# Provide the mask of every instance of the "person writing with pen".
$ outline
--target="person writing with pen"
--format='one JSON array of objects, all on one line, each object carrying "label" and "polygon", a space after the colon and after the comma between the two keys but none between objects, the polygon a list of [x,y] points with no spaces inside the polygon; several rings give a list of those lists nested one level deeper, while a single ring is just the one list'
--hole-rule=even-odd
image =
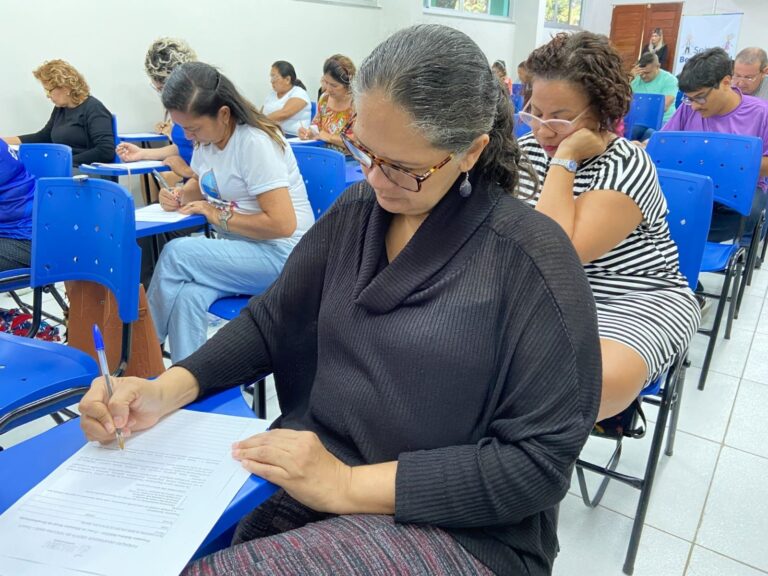
[{"label": "person writing with pen", "polygon": [[165,83],[162,99],[174,122],[183,128],[188,137],[198,142],[190,162],[194,175],[179,188],[160,190],[159,201],[164,210],[203,215],[216,230],[216,238],[194,237],[176,238],[163,247],[147,293],[149,305],[159,340],[163,343],[167,337],[173,362],[179,361],[198,349],[207,339],[207,310],[214,301],[225,296],[260,293],[277,278],[291,250],[314,221],[305,186],[292,151],[278,127],[241,96],[229,79],[207,64],[192,62],[177,67]]},{"label": "person writing with pen", "polygon": [[320,574],[549,575],[557,552],[557,504],[566,495],[573,466],[597,416],[600,393],[600,351],[595,307],[585,273],[570,240],[555,222],[525,206],[517,196],[520,172],[529,169],[513,134],[513,115],[508,98],[479,47],[466,34],[446,26],[420,25],[399,31],[375,49],[363,63],[354,83],[357,118],[339,136],[367,177],[348,189],[297,244],[277,281],[199,349],[154,380],[115,378],[113,398],[107,401],[104,383],[97,379],[81,402],[82,428],[89,439],[110,442],[119,426],[131,444],[131,435],[199,397],[253,381],[266,372],[274,373],[281,414],[270,430],[234,444],[231,454],[245,469],[279,486],[281,490],[241,520],[232,546],[188,565],[183,576],[258,574]]},{"label": "person writing with pen", "polygon": [[[166,135],[171,141],[170,145],[157,148],[143,148],[128,142],[122,142],[116,148],[116,153],[124,163],[145,160],[159,160],[168,166],[181,179],[187,179],[194,175],[190,165],[194,142],[186,137],[182,128],[172,122],[167,118],[156,126],[157,131]],[[197,56],[194,50],[182,39],[163,37],[154,41],[147,51],[145,58],[145,70],[151,86],[157,93],[161,93],[166,80],[176,67],[187,62],[197,61]]]}]

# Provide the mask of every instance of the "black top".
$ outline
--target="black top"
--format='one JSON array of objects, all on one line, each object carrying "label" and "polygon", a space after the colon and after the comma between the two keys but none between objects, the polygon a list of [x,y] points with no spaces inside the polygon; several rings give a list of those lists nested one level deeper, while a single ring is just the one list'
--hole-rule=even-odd
[{"label": "black top", "polygon": [[[667,59],[668,48],[665,43],[662,47],[655,52],[660,64],[660,67],[663,69],[668,70],[666,59]],[[642,54],[650,52],[647,44],[643,49]]]},{"label": "black top", "polygon": [[557,551],[556,506],[567,492],[574,463],[596,419],[601,387],[601,361],[594,302],[581,263],[560,227],[495,186],[476,181],[470,198],[460,197],[457,183],[434,209],[399,255],[388,265],[381,255],[391,216],[379,206],[367,181],[352,186],[296,245],[277,281],[193,355],[178,364],[195,374],[203,394],[254,380],[263,371],[274,371],[281,413],[274,426],[316,432],[328,449],[350,466],[397,460],[395,521],[441,526],[491,569],[500,575],[549,574]]},{"label": "black top", "polygon": [[74,165],[95,162],[113,162],[115,157],[115,137],[112,125],[112,116],[108,109],[96,98],[89,96],[84,102],[74,108],[54,107],[48,123],[38,132],[19,136],[22,143],[55,143],[68,145],[72,148]]}]

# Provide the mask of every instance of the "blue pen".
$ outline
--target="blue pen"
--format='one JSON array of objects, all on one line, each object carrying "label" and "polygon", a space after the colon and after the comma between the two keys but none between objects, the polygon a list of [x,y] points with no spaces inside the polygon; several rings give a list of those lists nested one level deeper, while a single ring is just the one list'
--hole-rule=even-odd
[{"label": "blue pen", "polygon": [[[107,361],[105,353],[102,335],[97,324],[93,324],[93,336],[95,348],[100,366],[101,372],[105,380],[108,395],[108,399],[111,399],[113,393]],[[123,450],[125,446],[124,440],[122,434],[122,430],[117,427],[115,432],[118,445],[121,450]]]}]

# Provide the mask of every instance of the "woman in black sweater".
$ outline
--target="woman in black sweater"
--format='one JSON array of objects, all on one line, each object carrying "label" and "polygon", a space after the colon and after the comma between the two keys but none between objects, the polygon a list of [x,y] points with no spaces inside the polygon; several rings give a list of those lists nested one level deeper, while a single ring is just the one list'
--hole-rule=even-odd
[{"label": "woman in black sweater", "polygon": [[504,574],[549,574],[557,551],[556,509],[568,489],[572,467],[595,421],[600,395],[600,356],[594,302],[581,265],[567,237],[555,223],[515,199],[521,155],[512,134],[511,104],[477,45],[463,33],[444,26],[422,25],[396,32],[365,60],[354,84],[357,120],[342,140],[362,166],[368,180],[351,187],[297,244],[279,279],[203,347],[152,382],[133,378],[118,379],[108,408],[103,383],[98,379],[81,403],[82,425],[89,439],[111,440],[116,426],[136,432],[201,395],[254,380],[261,371],[273,371],[282,414],[269,431],[236,444],[232,453],[247,469],[283,488],[240,523],[233,546],[190,565],[184,574]]},{"label": "woman in black sweater", "polygon": [[86,163],[99,162],[113,162],[115,155],[115,138],[112,122],[112,115],[102,103],[90,94],[89,87],[83,76],[68,62],[61,60],[52,60],[46,62],[32,73],[40,81],[47,96],[55,105],[47,124],[39,132],[4,138],[8,144],[33,143],[51,143],[64,144],[72,148],[74,166]]}]

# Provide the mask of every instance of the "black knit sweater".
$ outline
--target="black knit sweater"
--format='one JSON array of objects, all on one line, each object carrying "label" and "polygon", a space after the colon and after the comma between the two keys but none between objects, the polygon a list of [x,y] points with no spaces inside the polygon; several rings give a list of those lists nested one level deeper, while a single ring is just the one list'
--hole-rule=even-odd
[{"label": "black knit sweater", "polygon": [[19,136],[22,143],[56,143],[71,146],[73,155],[73,163],[76,167],[83,163],[100,162],[112,162],[115,157],[115,136],[113,132],[112,115],[100,101],[92,96],[88,96],[83,103],[73,108],[55,107],[46,125],[38,132]]},{"label": "black knit sweater", "polygon": [[382,268],[380,260],[391,215],[379,207],[367,182],[353,186],[299,242],[274,285],[181,365],[196,375],[203,394],[253,380],[260,372],[274,371],[282,415],[275,426],[316,432],[330,451],[350,465],[398,460],[395,520],[401,522],[430,524],[444,528],[493,571],[501,575],[549,574],[557,551],[556,506],[567,492],[573,465],[594,423],[600,399],[601,363],[594,302],[582,267],[567,237],[555,223],[502,192],[497,186],[476,182],[471,197],[462,199],[455,184],[395,260]]}]

